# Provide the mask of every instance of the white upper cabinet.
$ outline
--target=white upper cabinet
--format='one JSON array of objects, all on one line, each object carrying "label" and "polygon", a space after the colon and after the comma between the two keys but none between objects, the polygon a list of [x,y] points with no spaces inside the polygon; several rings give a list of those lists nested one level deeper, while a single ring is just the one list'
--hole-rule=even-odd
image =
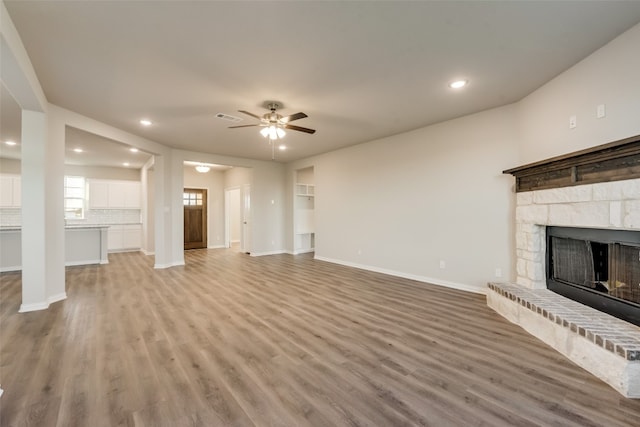
[{"label": "white upper cabinet", "polygon": [[109,208],[109,183],[106,181],[99,181],[92,180],[88,181],[89,193],[88,191],[89,207],[92,209],[104,209]]},{"label": "white upper cabinet", "polygon": [[141,205],[141,186],[139,182],[131,181],[95,180],[89,180],[89,205],[91,209],[140,209]]},{"label": "white upper cabinet", "polygon": [[21,177],[18,175],[1,174],[0,177],[0,207],[5,208],[17,208],[21,207]]}]

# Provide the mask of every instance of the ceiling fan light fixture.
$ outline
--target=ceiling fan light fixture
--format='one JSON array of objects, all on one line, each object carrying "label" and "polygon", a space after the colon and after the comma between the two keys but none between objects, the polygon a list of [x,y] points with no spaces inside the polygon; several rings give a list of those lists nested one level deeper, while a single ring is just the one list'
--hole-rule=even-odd
[{"label": "ceiling fan light fixture", "polygon": [[195,167],[196,171],[200,173],[207,173],[210,169],[210,167],[205,165],[199,165]]},{"label": "ceiling fan light fixture", "polygon": [[281,128],[275,125],[271,125],[268,127],[264,127],[260,132],[263,136],[263,137],[267,138],[267,137],[272,140],[283,138],[286,134],[286,132]]}]

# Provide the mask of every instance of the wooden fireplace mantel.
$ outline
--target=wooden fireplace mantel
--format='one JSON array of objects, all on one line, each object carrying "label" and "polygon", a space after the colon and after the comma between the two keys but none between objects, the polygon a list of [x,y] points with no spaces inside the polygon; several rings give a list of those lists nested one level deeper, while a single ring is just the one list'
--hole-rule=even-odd
[{"label": "wooden fireplace mantel", "polygon": [[506,174],[512,174],[516,179],[516,192],[563,187],[602,182],[640,178],[640,135],[621,140],[537,162],[502,171]]}]

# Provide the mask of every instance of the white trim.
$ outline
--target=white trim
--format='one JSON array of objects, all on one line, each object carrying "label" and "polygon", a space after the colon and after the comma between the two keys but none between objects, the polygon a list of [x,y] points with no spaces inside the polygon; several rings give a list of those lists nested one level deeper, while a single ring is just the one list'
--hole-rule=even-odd
[{"label": "white trim", "polygon": [[0,268],[0,272],[8,272],[21,271],[22,269],[21,265],[17,266],[13,266],[5,267]]},{"label": "white trim", "polygon": [[142,249],[140,250],[144,255],[149,256],[155,255],[155,252],[153,251],[149,251]]},{"label": "white trim", "polygon": [[315,248],[308,248],[310,249],[298,250],[291,252],[287,252],[293,255],[297,255],[302,254],[315,252]]},{"label": "white trim", "polygon": [[108,253],[118,253],[135,252],[139,252],[143,250],[140,248],[122,248],[120,249],[112,249],[108,250]]},{"label": "white trim", "polygon": [[439,279],[416,275],[398,271],[385,269],[371,266],[338,260],[319,256],[315,256],[314,259],[360,269],[386,274],[393,276],[409,279],[430,284],[464,291],[474,293],[486,295],[488,289],[486,286],[481,288],[461,283],[446,281]]},{"label": "white trim", "polygon": [[45,302],[41,302],[39,303],[25,304],[21,304],[19,311],[19,313],[22,313],[36,311],[47,309],[49,307],[49,303]]},{"label": "white trim", "polygon": [[98,259],[96,260],[87,260],[77,261],[65,262],[65,267],[71,266],[90,265],[108,263],[108,261],[106,262],[102,262],[102,260]]},{"label": "white trim", "polygon": [[226,248],[226,246],[224,245],[216,245],[214,246],[208,246],[207,249],[215,249]]},{"label": "white trim", "polygon": [[273,255],[283,254],[287,253],[283,250],[273,250],[275,251],[270,251],[255,253],[250,253],[250,256],[255,257]]},{"label": "white trim", "polygon": [[66,292],[64,292],[57,294],[53,295],[48,298],[48,303],[51,304],[60,301],[65,300],[67,297]]},{"label": "white trim", "polygon": [[174,262],[173,263],[163,264],[156,264],[154,265],[154,269],[161,269],[170,268],[176,266],[184,266],[185,264],[184,260],[180,261]]}]

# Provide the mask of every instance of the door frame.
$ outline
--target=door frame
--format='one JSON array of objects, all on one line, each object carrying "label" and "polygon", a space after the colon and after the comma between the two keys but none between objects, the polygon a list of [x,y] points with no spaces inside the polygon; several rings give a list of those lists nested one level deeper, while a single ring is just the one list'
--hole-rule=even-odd
[{"label": "door frame", "polygon": [[231,242],[230,242],[232,214],[231,205],[231,192],[238,191],[239,198],[240,232],[240,250],[243,252],[250,253],[251,244],[250,235],[250,229],[251,225],[250,218],[250,184],[242,184],[244,185],[225,188],[225,228],[224,245],[227,249],[231,247]]},{"label": "door frame", "polygon": [[[205,197],[203,198],[204,212],[204,221],[203,225],[204,231],[205,246],[203,249],[208,249],[210,239],[209,238],[209,207],[208,209],[209,201],[209,196],[210,192],[208,187],[190,186],[183,186],[183,195],[186,190],[205,190]],[[185,206],[183,202],[182,206],[183,208],[183,228],[185,223],[184,210]],[[185,250],[184,247],[184,234],[183,237],[183,250]]]}]

